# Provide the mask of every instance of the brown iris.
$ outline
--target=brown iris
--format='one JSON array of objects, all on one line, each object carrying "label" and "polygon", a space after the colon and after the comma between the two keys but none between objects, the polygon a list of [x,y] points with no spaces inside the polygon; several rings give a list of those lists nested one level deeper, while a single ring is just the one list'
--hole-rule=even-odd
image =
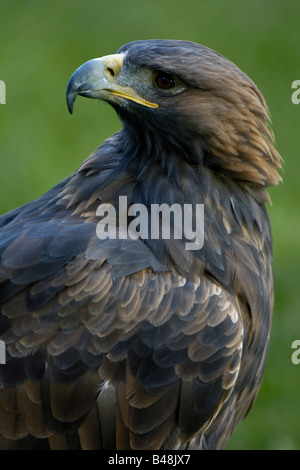
[{"label": "brown iris", "polygon": [[161,89],[163,89],[165,90],[173,88],[176,84],[176,82],[174,78],[169,74],[164,72],[158,72],[155,76],[154,80],[155,80],[156,85]]}]

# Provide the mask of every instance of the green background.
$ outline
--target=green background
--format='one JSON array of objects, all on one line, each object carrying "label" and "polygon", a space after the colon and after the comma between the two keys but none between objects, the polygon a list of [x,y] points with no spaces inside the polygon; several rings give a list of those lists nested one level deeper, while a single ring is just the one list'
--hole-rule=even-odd
[{"label": "green background", "polygon": [[268,208],[272,223],[274,240],[274,266],[276,287],[275,308],[270,351],[261,392],[250,414],[237,428],[228,445],[228,449],[300,449],[300,367],[291,362],[292,342],[300,337],[299,304],[300,287],[299,282],[300,227],[299,220],[299,135],[300,107],[291,103],[292,81],[300,79],[300,0],[218,0],[154,0],[150,2],[138,0],[104,0],[0,0],[0,79],[6,82],[6,105],[0,105],[0,213],[5,212],[39,196],[78,167],[81,162],[105,139],[120,129],[120,124],[114,112],[107,104],[78,98],[75,105],[75,114],[69,116],[65,101],[65,90],[70,76],[79,65],[92,58],[113,53],[123,44],[133,40],[156,38],[183,39],[198,42],[218,51],[233,61],[255,81],[265,96],[270,109],[278,148],[285,161],[283,177],[284,183],[270,190],[273,206]]}]

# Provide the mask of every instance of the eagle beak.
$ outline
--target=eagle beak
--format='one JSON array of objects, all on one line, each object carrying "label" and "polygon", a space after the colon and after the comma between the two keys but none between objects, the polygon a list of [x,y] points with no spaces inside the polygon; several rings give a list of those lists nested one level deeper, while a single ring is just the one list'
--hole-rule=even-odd
[{"label": "eagle beak", "polygon": [[122,104],[121,101],[130,100],[141,105],[153,108],[157,108],[158,104],[150,102],[144,99],[130,86],[122,86],[117,83],[118,76],[123,66],[125,54],[114,54],[90,60],[79,67],[73,74],[68,84],[66,94],[68,110],[72,114],[75,100],[78,95],[115,102]]}]

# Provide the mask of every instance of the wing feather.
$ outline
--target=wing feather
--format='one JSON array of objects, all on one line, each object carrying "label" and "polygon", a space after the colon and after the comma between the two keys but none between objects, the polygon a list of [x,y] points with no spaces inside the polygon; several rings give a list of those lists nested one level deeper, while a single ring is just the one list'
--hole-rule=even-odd
[{"label": "wing feather", "polygon": [[[104,174],[89,167],[94,156],[76,174],[38,200],[0,218],[0,338],[6,344],[7,363],[0,366],[0,434],[3,447],[11,447],[9,439],[18,441],[17,447],[33,445],[32,436],[41,444],[40,439],[46,439],[49,448],[118,448],[149,449],[202,448],[205,442],[214,448],[226,441],[239,417],[244,415],[257,393],[257,379],[249,380],[249,374],[260,373],[266,352],[271,300],[269,248],[270,238],[260,236],[262,222],[256,230],[253,243],[246,226],[232,235],[236,218],[243,218],[236,205],[237,216],[226,217],[226,238],[221,239],[223,219],[222,210],[213,207],[211,199],[206,200],[211,209],[207,218],[209,234],[201,256],[190,254],[181,272],[176,266],[182,258],[182,252],[173,264],[161,253],[168,252],[176,259],[177,245],[157,244],[157,251],[141,240],[98,240],[96,232],[95,206],[105,194],[114,197],[119,183],[131,194],[130,177],[123,175],[106,188]],[[94,197],[90,194],[83,213],[77,210],[81,191],[87,195],[89,178],[94,189],[99,174],[99,186]],[[107,171],[112,155],[104,152],[102,164]],[[167,183],[157,181],[157,195]],[[243,253],[239,245],[242,239],[248,239]],[[254,321],[263,326],[255,329]]]}]

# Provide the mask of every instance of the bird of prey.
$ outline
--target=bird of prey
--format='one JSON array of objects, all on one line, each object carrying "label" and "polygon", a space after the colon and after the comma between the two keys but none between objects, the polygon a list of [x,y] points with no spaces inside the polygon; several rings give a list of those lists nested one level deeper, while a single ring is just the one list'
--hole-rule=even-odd
[{"label": "bird of prey", "polygon": [[[262,94],[245,73],[223,56],[199,44],[178,40],[144,40],[127,43],[114,54],[87,61],[74,72],[67,87],[67,102],[70,113],[78,95],[106,101],[116,110],[123,128],[97,148],[76,171],[38,199],[0,217],[0,339],[5,346],[6,360],[0,367],[0,448],[5,449],[223,449],[234,429],[252,407],[261,383],[268,347],[273,304],[272,244],[270,225],[265,206],[269,200],[266,188],[280,181],[281,157],[275,148],[268,110]],[[196,207],[204,207],[203,244],[188,246],[195,232]],[[191,210],[190,225],[179,237],[173,208],[182,210],[182,216]],[[169,236],[162,236],[162,212],[151,217],[151,209],[169,207]],[[148,218],[142,219],[151,235],[147,236],[138,214],[146,207]],[[135,226],[134,236],[123,232],[132,222]],[[108,230],[108,220],[115,220],[115,230]],[[126,199],[128,210],[124,215],[120,207]],[[112,206],[116,218],[107,218]],[[159,225],[153,236],[151,229],[154,222]],[[105,231],[98,233],[102,222]]]}]

